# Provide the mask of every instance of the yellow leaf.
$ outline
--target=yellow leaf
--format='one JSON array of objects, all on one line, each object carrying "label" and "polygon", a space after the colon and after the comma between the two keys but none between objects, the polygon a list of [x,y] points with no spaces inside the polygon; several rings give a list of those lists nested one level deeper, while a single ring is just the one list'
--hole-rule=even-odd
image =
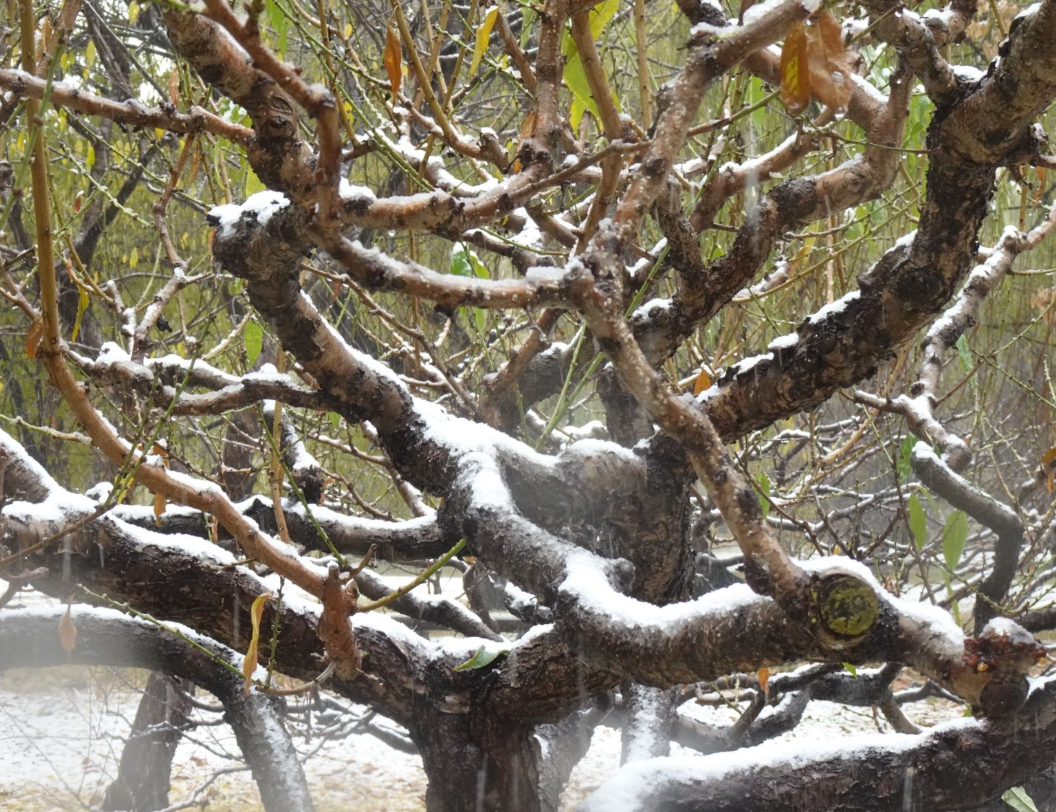
[{"label": "yellow leaf", "polygon": [[700,372],[694,382],[693,389],[693,395],[698,396],[712,385],[712,379],[707,369],[701,368]]},{"label": "yellow leaf", "polygon": [[85,59],[86,65],[90,68],[93,66],[96,58],[96,48],[93,40],[90,39],[85,49]]},{"label": "yellow leaf", "polygon": [[43,324],[41,319],[37,318],[31,325],[27,333],[25,340],[25,350],[27,355],[31,360],[35,360],[38,354],[39,346],[43,333]]},{"label": "yellow leaf", "polygon": [[394,22],[390,21],[386,33],[386,37],[383,55],[383,61],[390,83],[394,101],[398,96],[402,80],[402,53],[399,36]]},{"label": "yellow leaf", "polygon": [[243,664],[243,672],[245,679],[245,692],[247,696],[250,692],[253,674],[257,666],[260,624],[266,601],[271,597],[270,593],[263,593],[254,600],[251,606],[250,613],[252,628],[251,640],[247,649]]},{"label": "yellow leaf", "polygon": [[780,60],[780,71],[781,81],[780,86],[782,102],[791,114],[797,115],[805,110],[809,104],[811,91],[809,67],[807,55],[807,42],[805,26],[801,21],[792,26],[782,48]]},{"label": "yellow leaf", "polygon": [[82,323],[83,316],[89,305],[90,301],[88,294],[84,289],[79,290],[78,308],[71,334],[71,342],[76,342]]},{"label": "yellow leaf", "polygon": [[589,19],[592,38],[596,41],[600,37],[606,26],[619,9],[620,4],[619,0],[602,0],[591,9]]},{"label": "yellow leaf", "polygon": [[137,248],[133,247],[129,256],[128,263],[130,267],[135,268],[138,264],[139,257]]},{"label": "yellow leaf", "polygon": [[86,164],[87,168],[91,169],[94,165],[96,157],[94,147],[89,146],[87,150],[86,159]]},{"label": "yellow leaf", "polygon": [[759,669],[757,675],[760,685],[760,687],[764,694],[768,694],[768,682],[770,674],[770,668],[764,667]]},{"label": "yellow leaf", "polygon": [[161,527],[161,517],[165,512],[167,505],[166,497],[160,493],[156,493],[154,499],[154,504],[153,508],[156,526]]},{"label": "yellow leaf", "polygon": [[496,20],[499,10],[497,6],[491,9],[486,16],[484,22],[478,29],[476,35],[473,55],[468,75],[468,78],[472,78],[478,70],[483,55],[486,51],[491,32]]},{"label": "yellow leaf", "polygon": [[128,20],[129,24],[134,26],[137,22],[140,11],[140,6],[137,0],[132,0],[128,7]]},{"label": "yellow leaf", "polygon": [[348,39],[351,35],[353,30],[351,23],[346,23],[343,34],[344,34],[344,39]]},{"label": "yellow leaf", "polygon": [[59,634],[61,645],[67,653],[71,653],[75,649],[77,636],[78,632],[71,615],[71,605],[67,604],[67,609],[60,621],[59,626]]}]

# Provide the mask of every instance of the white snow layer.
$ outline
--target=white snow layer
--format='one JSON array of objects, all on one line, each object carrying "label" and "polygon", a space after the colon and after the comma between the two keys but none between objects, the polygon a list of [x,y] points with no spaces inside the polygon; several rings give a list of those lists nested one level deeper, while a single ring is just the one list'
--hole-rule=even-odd
[{"label": "white snow layer", "polygon": [[258,224],[262,226],[266,224],[274,214],[289,205],[289,201],[282,193],[266,190],[255,194],[246,199],[242,204],[226,204],[214,207],[208,213],[210,217],[216,220],[222,237],[227,237],[231,236],[244,215],[255,218]]}]

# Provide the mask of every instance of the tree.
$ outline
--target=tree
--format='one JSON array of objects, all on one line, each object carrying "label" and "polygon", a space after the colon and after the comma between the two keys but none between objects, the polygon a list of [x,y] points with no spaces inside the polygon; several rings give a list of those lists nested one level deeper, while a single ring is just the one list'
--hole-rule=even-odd
[{"label": "tree", "polygon": [[[592,725],[623,724],[625,766],[584,804],[584,809],[993,809],[1013,786],[1047,802],[1056,752],[1056,682],[1036,676],[1046,648],[1031,634],[1053,627],[1054,469],[1051,271],[1013,272],[1020,254],[1045,257],[1055,219],[1045,130],[1056,89],[1056,0],[1026,7],[958,0],[920,16],[887,0],[831,8],[793,0],[729,9],[706,2],[370,3],[308,7],[296,1],[18,4],[0,68],[4,215],[0,293],[15,306],[3,316],[0,454],[4,600],[29,587],[71,602],[65,613],[0,609],[0,668],[81,662],[144,666],[178,680],[147,698],[194,683],[222,701],[268,810],[311,810],[311,796],[293,751],[276,674],[364,705],[402,726],[424,761],[430,810],[552,810]],[[803,753],[759,743],[795,726],[809,700],[822,698],[879,708],[897,732],[848,749],[840,742]],[[732,729],[703,731],[677,712],[687,693],[719,690],[736,676],[750,702]],[[467,602],[391,588],[374,565],[415,565],[417,587],[442,567],[462,572]],[[976,718],[920,733],[899,706],[933,693],[961,700]],[[115,784],[110,808],[153,808],[172,748],[161,741],[152,787]],[[906,668],[924,681],[915,692],[893,692],[891,683]],[[736,756],[669,757],[672,740],[708,754],[737,750]],[[432,638],[396,621],[401,616],[460,636]]]}]

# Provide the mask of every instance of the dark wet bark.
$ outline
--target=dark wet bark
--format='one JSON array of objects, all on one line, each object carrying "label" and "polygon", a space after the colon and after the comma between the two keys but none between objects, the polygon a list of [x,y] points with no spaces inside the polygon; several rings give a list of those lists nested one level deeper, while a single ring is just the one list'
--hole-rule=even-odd
[{"label": "dark wet bark", "polygon": [[171,765],[183,731],[190,725],[191,704],[185,692],[189,686],[178,679],[158,672],[152,672],[145,688],[120,760],[117,777],[107,788],[102,806],[103,810],[131,810],[135,812],[151,812],[168,806]]}]

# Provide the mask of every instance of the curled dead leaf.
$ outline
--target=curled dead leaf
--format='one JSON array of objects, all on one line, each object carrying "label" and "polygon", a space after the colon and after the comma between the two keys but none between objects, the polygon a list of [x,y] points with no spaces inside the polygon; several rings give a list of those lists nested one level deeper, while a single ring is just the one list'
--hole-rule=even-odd
[{"label": "curled dead leaf", "polygon": [[391,20],[387,28],[383,57],[383,61],[390,83],[394,101],[398,96],[402,81],[402,53],[399,35],[394,22]]},{"label": "curled dead leaf", "polygon": [[168,82],[168,90],[170,99],[173,105],[178,105],[180,99],[179,86],[179,76],[178,69],[174,68],[169,77]]},{"label": "curled dead leaf", "polygon": [[25,343],[25,350],[28,357],[32,360],[36,359],[39,351],[39,347],[43,334],[43,326],[42,319],[38,317],[34,320],[26,334]]},{"label": "curled dead leaf", "polygon": [[712,377],[706,368],[701,368],[700,372],[694,382],[693,389],[693,395],[697,396],[712,386]]},{"label": "curled dead leaf", "polygon": [[251,692],[252,678],[258,664],[258,653],[260,630],[260,622],[267,600],[271,597],[271,593],[263,593],[256,598],[251,605],[250,616],[252,627],[251,639],[244,658],[242,670],[245,680],[245,690],[246,696]]},{"label": "curled dead leaf", "polygon": [[1056,485],[1056,445],[1047,451],[1042,457],[1042,470],[1045,474],[1047,491],[1052,494]]},{"label": "curled dead leaf", "polygon": [[65,612],[59,623],[59,634],[61,645],[67,653],[72,653],[75,648],[78,632],[71,615],[71,606],[69,603]]},{"label": "curled dead leaf", "polygon": [[154,499],[153,510],[156,526],[161,526],[161,518],[164,514],[167,506],[167,501],[164,495],[160,493],[156,493]]},{"label": "curled dead leaf", "polygon": [[830,12],[826,11],[806,26],[807,54],[811,91],[821,103],[835,110],[845,110],[850,101],[853,88],[851,77],[852,71],[844,44],[840,25]]}]

